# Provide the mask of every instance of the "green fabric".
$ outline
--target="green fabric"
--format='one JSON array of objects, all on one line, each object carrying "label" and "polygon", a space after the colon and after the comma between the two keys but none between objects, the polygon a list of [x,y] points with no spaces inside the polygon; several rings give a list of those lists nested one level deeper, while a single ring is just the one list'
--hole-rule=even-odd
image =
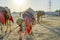
[{"label": "green fabric", "polygon": [[24,19],[20,18],[18,20],[17,18],[17,23],[18,25],[22,25],[23,20]]},{"label": "green fabric", "polygon": [[23,19],[21,18],[20,17],[17,21],[17,23],[20,27],[20,31],[22,31],[22,25]]}]

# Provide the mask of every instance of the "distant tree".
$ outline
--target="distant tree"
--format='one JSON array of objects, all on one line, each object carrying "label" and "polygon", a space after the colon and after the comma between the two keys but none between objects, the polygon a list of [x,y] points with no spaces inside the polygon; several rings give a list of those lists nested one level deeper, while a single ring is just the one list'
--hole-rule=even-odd
[{"label": "distant tree", "polygon": [[60,10],[56,10],[55,12],[60,12]]},{"label": "distant tree", "polygon": [[58,12],[58,10],[54,11],[57,12]]},{"label": "distant tree", "polygon": [[60,10],[59,11],[60,13]]}]

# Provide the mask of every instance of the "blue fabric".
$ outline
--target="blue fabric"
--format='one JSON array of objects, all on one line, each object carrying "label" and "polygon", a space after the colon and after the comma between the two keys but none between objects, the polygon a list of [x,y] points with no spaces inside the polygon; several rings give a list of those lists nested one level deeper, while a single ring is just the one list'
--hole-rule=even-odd
[{"label": "blue fabric", "polygon": [[23,32],[26,32],[26,26],[23,26]]}]

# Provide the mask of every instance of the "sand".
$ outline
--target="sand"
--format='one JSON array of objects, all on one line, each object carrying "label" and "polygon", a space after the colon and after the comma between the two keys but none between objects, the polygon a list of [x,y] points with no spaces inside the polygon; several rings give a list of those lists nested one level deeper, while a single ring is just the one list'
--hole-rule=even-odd
[{"label": "sand", "polygon": [[[60,17],[53,16],[50,16],[46,17],[42,19],[43,21],[39,23],[41,24],[38,24],[34,25],[32,31],[34,35],[33,38],[37,40],[60,40],[60,20],[59,22],[60,18]],[[3,40],[19,40],[20,35],[18,33],[19,27],[17,28],[16,27],[19,25],[16,24],[16,20],[20,17],[16,16],[18,17],[14,17],[15,23],[11,23],[12,27],[11,25],[11,30],[14,30],[12,29],[16,28],[13,32],[10,33],[9,36],[5,36]],[[5,28],[4,29],[5,31]],[[8,30],[8,32],[9,32],[9,31]]]}]

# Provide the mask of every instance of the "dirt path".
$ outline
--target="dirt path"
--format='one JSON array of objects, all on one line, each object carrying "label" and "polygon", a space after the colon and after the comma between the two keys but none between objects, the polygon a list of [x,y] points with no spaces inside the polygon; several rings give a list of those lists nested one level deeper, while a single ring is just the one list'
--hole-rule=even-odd
[{"label": "dirt path", "polygon": [[[47,17],[42,20],[44,21],[39,24],[37,24],[35,28],[33,28],[35,35],[37,39],[38,40],[60,40],[60,20],[59,22],[60,19],[58,18],[52,17],[48,17],[47,19]],[[55,19],[55,20],[54,21],[54,19]]]},{"label": "dirt path", "polygon": [[[57,18],[55,21],[54,18],[50,17],[50,18],[45,17],[47,18],[44,18],[42,23],[34,25],[36,26],[32,28],[34,29],[32,30],[34,35],[33,37],[37,40],[60,40],[60,20],[59,22],[60,19]],[[18,30],[18,28],[12,32],[9,36],[10,37],[6,36],[5,35],[4,40],[19,40],[19,36],[17,32]],[[13,29],[13,28],[17,27],[16,23],[15,23],[13,24],[12,25],[12,31]],[[7,37],[8,37],[8,38],[7,39]]]}]

